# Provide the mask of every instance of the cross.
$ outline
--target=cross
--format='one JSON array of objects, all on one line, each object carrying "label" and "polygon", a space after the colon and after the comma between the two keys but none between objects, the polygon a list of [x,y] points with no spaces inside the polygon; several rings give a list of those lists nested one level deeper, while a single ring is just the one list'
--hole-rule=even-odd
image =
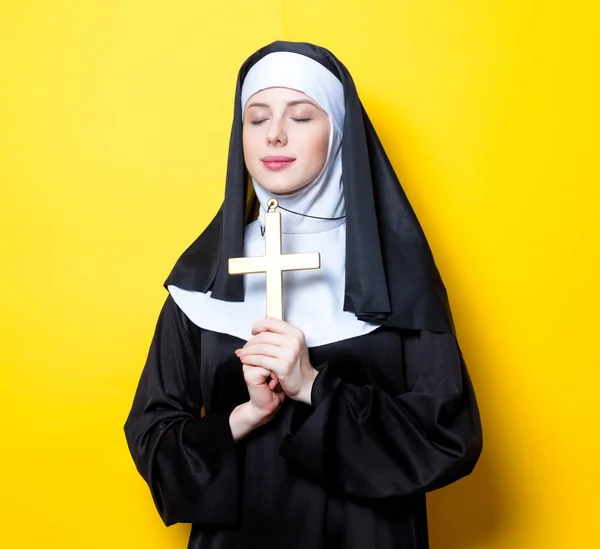
[{"label": "cross", "polygon": [[229,258],[228,263],[228,274],[244,274],[266,272],[266,316],[283,320],[282,271],[316,269],[320,268],[320,252],[292,254],[282,254],[281,221],[281,214],[277,210],[279,202],[275,199],[270,199],[267,204],[267,212],[265,216],[265,256]]}]

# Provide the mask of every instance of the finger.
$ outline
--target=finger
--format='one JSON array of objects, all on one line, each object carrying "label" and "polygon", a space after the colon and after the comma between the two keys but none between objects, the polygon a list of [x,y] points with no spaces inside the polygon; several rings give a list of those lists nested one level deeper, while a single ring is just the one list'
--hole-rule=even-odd
[{"label": "finger", "polygon": [[[281,359],[285,356],[300,353],[306,346],[303,333],[301,332],[295,336],[284,335],[268,332],[264,332],[250,338],[242,348],[235,351],[235,353],[239,358],[240,354],[263,354]],[[268,344],[271,348],[263,347]]]},{"label": "finger", "polygon": [[246,382],[253,383],[265,383],[270,376],[271,376],[271,372],[261,367],[245,365],[243,365],[243,375]]},{"label": "finger", "polygon": [[250,365],[242,364],[243,372],[253,376],[257,376],[258,375],[270,377],[274,375],[266,368],[254,365]]},{"label": "finger", "polygon": [[268,331],[288,335],[298,334],[301,330],[282,320],[270,317],[265,317],[260,319],[253,325],[252,334],[255,335],[262,332]]},{"label": "finger", "polygon": [[280,347],[265,343],[258,343],[250,345],[244,347],[238,351],[236,351],[236,355],[240,358],[244,356],[251,355],[262,355],[277,358],[281,358],[281,347]]},{"label": "finger", "polygon": [[277,374],[279,369],[279,361],[275,358],[258,354],[260,355],[245,355],[240,357],[240,359],[245,365],[259,367],[269,371],[269,376],[273,372]]},{"label": "finger", "polygon": [[275,391],[281,388],[279,379],[277,375],[273,372],[270,373],[271,380],[269,383],[269,387],[273,390]]},{"label": "finger", "polygon": [[270,389],[275,392],[277,388],[280,387],[279,382],[276,380],[275,379],[271,379],[268,384]]},{"label": "finger", "polygon": [[[248,371],[244,373],[244,379],[247,384],[251,384],[255,385],[267,383],[269,376],[258,372]],[[252,366],[248,368],[254,369]]]},{"label": "finger", "polygon": [[255,344],[260,343],[266,343],[277,346],[285,346],[286,343],[290,336],[268,331],[265,331],[251,337],[246,343],[244,347]]}]

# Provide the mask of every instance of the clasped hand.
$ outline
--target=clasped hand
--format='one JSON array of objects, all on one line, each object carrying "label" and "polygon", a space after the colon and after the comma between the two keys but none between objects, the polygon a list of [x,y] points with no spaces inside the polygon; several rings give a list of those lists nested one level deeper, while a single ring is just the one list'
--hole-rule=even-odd
[{"label": "clasped hand", "polygon": [[234,351],[243,364],[244,376],[250,392],[251,401],[256,405],[276,411],[286,395],[295,400],[310,404],[311,389],[318,372],[311,364],[304,334],[301,330],[284,321],[266,317],[253,324],[252,336],[242,348]]}]

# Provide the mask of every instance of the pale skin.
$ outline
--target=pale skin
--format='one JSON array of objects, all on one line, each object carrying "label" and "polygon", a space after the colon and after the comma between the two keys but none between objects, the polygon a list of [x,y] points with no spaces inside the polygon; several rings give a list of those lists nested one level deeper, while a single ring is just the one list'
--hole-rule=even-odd
[{"label": "pale skin", "polygon": [[[311,183],[321,172],[326,163],[330,128],[329,117],[312,99],[300,91],[279,87],[262,90],[249,98],[244,111],[243,142],[245,163],[249,172],[261,186],[276,195],[293,194]],[[234,440],[239,440],[258,427],[269,422],[280,408],[286,397],[310,405],[312,387],[318,372],[310,362],[308,350],[302,330],[282,320],[266,317],[254,323],[251,338],[236,353],[242,364],[244,378],[249,392],[250,400],[238,406],[232,411],[229,421]],[[261,159],[270,155],[282,155],[294,159],[290,166],[284,170],[272,171],[266,168]]]}]

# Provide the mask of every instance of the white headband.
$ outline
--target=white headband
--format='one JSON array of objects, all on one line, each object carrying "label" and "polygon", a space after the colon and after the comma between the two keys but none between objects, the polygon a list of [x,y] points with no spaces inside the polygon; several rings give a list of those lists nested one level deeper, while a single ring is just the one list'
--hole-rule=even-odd
[{"label": "white headband", "polygon": [[339,133],[342,133],[345,110],[344,91],[342,83],[327,69],[321,64],[306,56],[289,52],[275,52],[265,56],[250,69],[242,85],[241,96],[242,120],[246,103],[252,95],[264,89],[274,87],[284,87],[293,89],[303,92],[317,102],[320,107],[328,114],[335,125]]}]

